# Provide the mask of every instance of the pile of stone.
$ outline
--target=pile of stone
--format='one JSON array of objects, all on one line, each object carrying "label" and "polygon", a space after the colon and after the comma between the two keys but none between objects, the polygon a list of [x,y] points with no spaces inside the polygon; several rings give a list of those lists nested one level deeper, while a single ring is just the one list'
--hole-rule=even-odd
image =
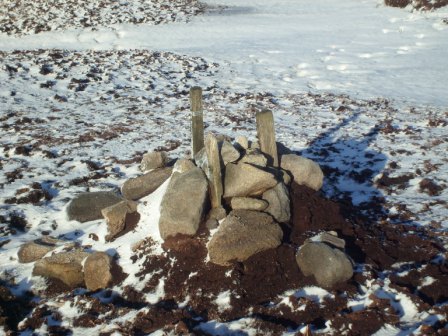
[{"label": "pile of stone", "polygon": [[[83,250],[72,243],[66,244],[62,241],[48,236],[43,236],[42,238],[22,245],[18,252],[18,258],[20,263],[29,263],[34,262],[33,275],[37,275],[49,278],[55,278],[62,282],[67,286],[71,288],[80,287],[85,287],[91,291],[106,288],[113,284],[113,269],[117,266],[112,258],[104,252],[96,252],[90,253]],[[61,250],[63,251],[46,256],[55,250]]]},{"label": "pile of stone", "polygon": [[[127,180],[121,187],[121,196],[111,192],[95,192],[80,194],[71,201],[67,208],[68,219],[83,222],[104,218],[109,229],[104,241],[111,241],[124,232],[128,217],[136,213],[138,200],[154,192],[166,181],[170,179],[160,207],[159,233],[162,239],[182,235],[195,236],[203,222],[213,234],[207,246],[210,262],[226,267],[236,261],[244,261],[256,253],[279,246],[282,242],[284,234],[280,224],[289,222],[291,215],[289,186],[293,182],[317,190],[322,187],[324,177],[318,163],[290,152],[285,146],[275,142],[272,112],[264,111],[257,114],[257,141],[250,141],[244,136],[237,137],[234,142],[224,136],[208,134],[200,144],[195,143],[192,159],[178,159],[171,168],[165,152],[152,152],[144,155],[140,167],[143,172],[141,176]],[[24,262],[36,261],[33,274],[57,278],[72,287],[82,285],[92,290],[107,287],[111,282],[112,259],[105,252],[96,252],[92,254],[79,250],[58,253],[44,257],[59,244],[49,238],[45,241],[33,242],[23,245],[19,253],[19,261]],[[343,251],[344,241],[329,234],[306,242],[297,252],[297,264],[305,276],[314,276],[318,284],[324,287],[330,287],[339,282],[348,280],[353,274],[352,262]],[[90,268],[98,275],[102,269],[101,281],[92,284]],[[31,259],[29,249],[34,255]]]}]

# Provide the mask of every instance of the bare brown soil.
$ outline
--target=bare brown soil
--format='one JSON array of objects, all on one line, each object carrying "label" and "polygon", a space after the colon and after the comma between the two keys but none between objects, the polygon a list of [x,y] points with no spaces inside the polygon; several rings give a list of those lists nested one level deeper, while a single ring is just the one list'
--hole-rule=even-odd
[{"label": "bare brown soil", "polygon": [[[148,238],[137,250],[132,261],[144,259],[143,269],[136,275],[143,280],[146,274],[156,272],[141,292],[127,286],[122,296],[109,292],[111,299],[109,303],[104,303],[87,293],[81,296],[92,305],[74,321],[74,326],[89,328],[105,323],[108,318],[115,318],[135,309],[148,308],[139,312],[135,320],[123,323],[117,331],[127,335],[143,335],[161,329],[179,334],[193,333],[199,335],[208,335],[199,327],[200,323],[213,320],[227,322],[246,317],[253,318],[260,336],[269,332],[277,336],[289,328],[296,329],[302,325],[309,325],[316,329],[324,328],[328,320],[336,331],[348,330],[348,335],[366,335],[374,333],[386,323],[399,326],[400,311],[396,310],[391,300],[372,295],[372,304],[361,311],[354,310],[347,305],[350,298],[354,296],[367,281],[381,281],[381,273],[392,271],[394,263],[404,263],[408,272],[402,277],[396,270],[390,277],[391,287],[409,296],[420,310],[439,309],[446,318],[435,325],[425,327],[428,334],[443,333],[446,323],[447,309],[444,305],[436,307],[448,299],[448,266],[446,261],[437,261],[437,254],[446,253],[436,238],[430,236],[423,228],[406,225],[382,225],[360,215],[356,208],[348,204],[341,204],[324,198],[318,193],[306,187],[293,184],[291,188],[293,217],[290,223],[283,228],[285,233],[283,243],[277,248],[258,253],[244,262],[235,262],[232,266],[224,267],[205,262],[207,255],[206,243],[210,234],[206,228],[202,227],[197,237],[179,236],[167,239],[163,245],[166,255],[152,255],[148,253],[154,243]],[[322,305],[308,298],[290,295],[289,299],[294,309],[280,303],[280,296],[289,290],[297,290],[315,284],[313,277],[304,277],[295,263],[295,252],[306,238],[322,230],[335,231],[347,242],[346,251],[355,262],[364,266],[365,270],[356,272],[353,279],[330,290],[334,297],[326,297]],[[31,314],[24,322],[22,328],[38,328],[50,318],[57,321],[58,315],[50,306],[45,306],[33,309]],[[165,298],[154,305],[148,305],[144,299],[145,293],[153,292],[161,277],[165,278]],[[2,300],[2,321],[14,329],[10,322],[17,320],[8,308],[17,305],[18,299],[9,294],[9,300]],[[64,293],[69,300],[71,291],[56,281],[52,281],[43,295],[49,297]],[[229,309],[222,310],[215,302],[217,295],[226,291],[232,292]],[[433,284],[423,287],[419,285],[425,276],[434,279]],[[63,335],[70,335],[70,330],[53,326],[54,332]],[[127,276],[117,271],[117,276],[121,281]],[[107,317],[96,318],[107,311]],[[130,224],[138,219],[130,218]],[[180,305],[188,299],[188,305]]]},{"label": "bare brown soil", "polygon": [[409,6],[407,5],[411,5],[415,8],[421,10],[431,10],[443,7],[448,5],[448,0],[385,0],[385,4],[388,6],[394,7],[398,7],[403,8]]}]

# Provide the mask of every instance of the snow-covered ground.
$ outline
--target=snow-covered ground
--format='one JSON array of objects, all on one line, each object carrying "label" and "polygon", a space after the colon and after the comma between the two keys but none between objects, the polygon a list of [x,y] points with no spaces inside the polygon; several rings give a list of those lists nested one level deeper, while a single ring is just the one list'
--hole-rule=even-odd
[{"label": "snow-covered ground", "polygon": [[[118,189],[125,180],[138,174],[138,162],[145,151],[166,149],[172,158],[188,155],[190,143],[188,89],[196,85],[203,86],[206,130],[231,136],[244,135],[255,138],[255,112],[266,107],[274,111],[278,141],[321,164],[326,173],[325,196],[351,200],[369,213],[368,202],[373,197],[384,198],[380,206],[389,212],[385,223],[408,223],[431,227],[442,239],[448,228],[448,94],[448,40],[447,7],[429,13],[386,7],[374,0],[315,1],[207,0],[209,7],[203,15],[190,16],[200,11],[184,10],[189,3],[170,7],[170,13],[153,11],[155,19],[170,17],[157,25],[116,24],[112,19],[103,26],[79,28],[78,21],[59,19],[49,27],[56,30],[33,35],[31,29],[24,36],[0,34],[0,222],[1,279],[18,285],[13,288],[16,293],[33,288],[32,265],[19,265],[16,257],[19,244],[40,237],[43,232],[101,250],[116,249],[123,269],[131,275],[126,284],[133,279],[140,264],[130,264],[131,245],[147,234],[157,240],[154,228],[161,191],[140,205],[139,212],[146,215],[134,233],[110,244],[104,242],[104,221],[82,224],[66,221],[64,210],[67,203],[77,192]],[[401,300],[400,322],[397,326],[385,325],[378,335],[410,334],[425,324],[434,324],[441,319],[435,312],[418,312],[413,303],[386,282],[371,282],[353,302],[360,307],[369,306],[372,292],[396,302]],[[209,322],[202,327],[205,332],[233,334],[240,330],[252,333],[250,318],[228,323]],[[315,289],[297,291],[296,296],[323,299],[328,293]],[[31,11],[17,11],[17,16],[44,17],[38,6]],[[65,316],[63,325],[70,326],[73,312],[61,306],[58,311]],[[117,7],[107,7],[107,17],[118,17]],[[101,238],[99,242],[90,239],[92,232]],[[134,11],[124,21],[133,23]],[[279,299],[285,305],[290,293]],[[28,226],[25,232],[17,230],[22,224]],[[79,18],[90,13],[85,10],[78,13]],[[3,8],[1,19],[7,14]]]},{"label": "snow-covered ground", "polygon": [[[448,41],[446,37],[448,26],[443,20],[448,17],[448,10],[444,8],[434,12],[411,12],[402,9],[385,7],[375,0],[317,1],[299,1],[285,0],[279,1],[253,0],[242,3],[237,0],[210,0],[206,3],[216,6],[205,15],[195,17],[189,24],[180,23],[164,25],[115,25],[111,28],[95,30],[68,29],[62,32],[53,32],[21,37],[2,37],[0,44],[0,50],[46,48],[93,49],[138,49],[161,50],[202,57],[226,65],[226,71],[218,79],[220,86],[237,90],[266,91],[278,93],[287,93],[322,90],[354,94],[367,98],[381,96],[421,105],[433,105],[446,106],[448,102],[445,88],[448,81],[447,76]],[[227,6],[224,10],[217,5]]]}]

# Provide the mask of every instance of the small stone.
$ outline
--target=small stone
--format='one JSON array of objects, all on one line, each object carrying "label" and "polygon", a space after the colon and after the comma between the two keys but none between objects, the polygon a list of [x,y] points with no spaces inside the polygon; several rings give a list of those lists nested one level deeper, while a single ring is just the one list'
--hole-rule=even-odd
[{"label": "small stone", "polygon": [[291,173],[295,182],[300,185],[305,185],[317,191],[322,187],[324,175],[319,165],[315,162],[309,159],[293,154],[289,154],[281,156],[281,168]]},{"label": "small stone", "polygon": [[33,275],[37,275],[49,278],[54,278],[61,281],[71,288],[80,287],[84,286],[84,279],[82,263],[84,259],[88,257],[90,254],[79,250],[75,250],[75,251],[59,253],[36,261],[33,271]]},{"label": "small stone", "polygon": [[279,246],[283,235],[281,228],[276,224],[271,216],[261,212],[246,210],[233,210],[220,225],[207,246],[210,259],[211,262],[219,265],[228,266],[233,261],[244,261],[256,253]]},{"label": "small stone", "polygon": [[137,209],[137,203],[133,201],[126,200],[106,208],[102,210],[102,214],[106,220],[108,229],[108,234],[105,238],[106,241],[110,241],[122,231],[125,227],[125,222],[127,214],[134,213]]},{"label": "small stone", "polygon": [[101,210],[105,208],[120,202],[124,199],[113,192],[109,191],[106,192],[102,191],[99,192],[94,192],[82,193],[76,196],[70,203],[67,208],[67,214],[69,220],[75,220],[81,222],[86,222],[94,220],[101,219],[102,215]]},{"label": "small stone", "polygon": [[292,180],[291,176],[286,170],[280,169],[280,175],[281,173],[283,183],[287,186],[289,186]]},{"label": "small stone", "polygon": [[189,332],[189,329],[187,325],[184,321],[180,321],[176,324],[175,329],[175,334],[179,335],[183,335],[188,336],[193,335],[193,334]]},{"label": "small stone", "polygon": [[121,192],[126,199],[131,200],[137,200],[150,194],[159,188],[171,175],[173,169],[169,167],[164,168],[156,169],[135,178],[128,179],[121,187]]},{"label": "small stone", "polygon": [[245,136],[237,136],[235,140],[236,143],[241,149],[245,150],[249,148],[249,142],[247,137]]},{"label": "small stone", "polygon": [[305,276],[309,276],[313,275],[318,285],[325,288],[332,288],[335,284],[347,281],[353,276],[353,264],[346,254],[337,248],[333,248],[324,243],[316,242],[312,242],[310,243],[306,243],[302,246],[300,248],[296,256],[297,263],[300,269]]},{"label": "small stone", "polygon": [[166,152],[160,151],[162,152],[158,152],[152,151],[154,152],[147,153],[143,155],[143,158],[141,163],[140,166],[141,171],[145,172],[154,169],[161,168],[165,167],[166,163],[167,163],[168,159]]},{"label": "small stone", "polygon": [[263,194],[267,190],[275,186],[278,182],[273,174],[266,171],[245,163],[231,164],[226,165],[225,178],[224,197],[227,198],[239,196],[255,196]]},{"label": "small stone", "polygon": [[308,239],[307,240],[307,241],[318,242],[322,242],[333,246],[342,249],[346,248],[345,247],[345,241],[342,239],[337,237],[337,233],[333,231],[329,231],[331,232],[323,232],[315,236]]},{"label": "small stone", "polygon": [[226,210],[222,207],[218,207],[216,208],[212,208],[207,216],[207,218],[212,218],[217,220],[218,221],[222,220],[223,219],[227,216],[227,214]]},{"label": "small stone", "polygon": [[270,204],[266,201],[261,199],[252,198],[248,197],[233,197],[231,200],[231,208],[234,210],[243,209],[247,210],[262,211],[266,209],[269,205]]},{"label": "small stone", "polygon": [[196,234],[203,216],[208,194],[208,183],[204,173],[201,169],[196,167],[182,174],[174,173],[163,197],[160,208],[159,230],[162,238],[165,239],[170,236],[174,236],[178,234],[192,235]]},{"label": "small stone", "polygon": [[86,288],[91,291],[107,288],[111,285],[113,279],[112,270],[112,259],[107,253],[101,252],[94,252],[93,254],[89,255],[85,261],[84,266],[84,277]]},{"label": "small stone", "polygon": [[20,248],[18,252],[18,259],[20,263],[28,263],[33,262],[42,258],[49,252],[55,249],[59,240],[46,236],[31,242],[24,243]]},{"label": "small stone", "polygon": [[249,144],[249,148],[252,149],[260,149],[260,146],[258,141],[256,140],[252,141],[250,141]]},{"label": "small stone", "polygon": [[287,188],[283,183],[279,183],[273,188],[268,190],[264,193],[262,197],[269,205],[264,211],[270,214],[275,218],[277,222],[281,223],[288,222],[291,216],[290,205],[289,193]]},{"label": "small stone", "polygon": [[195,168],[196,166],[191,160],[187,159],[179,159],[175,162],[173,172],[183,173],[190,170],[191,169]]},{"label": "small stone", "polygon": [[204,172],[205,173],[209,171],[209,167],[208,160],[205,147],[202,148],[202,149],[198,151],[194,157],[194,162],[195,162],[197,167],[201,168]]},{"label": "small stone", "polygon": [[227,141],[221,142],[220,151],[221,156],[224,166],[227,166],[228,163],[236,162],[240,157],[240,153],[239,152],[230,142]]},{"label": "small stone", "polygon": [[205,226],[206,226],[208,230],[212,230],[217,228],[219,225],[219,221],[214,218],[210,218],[206,221]]}]

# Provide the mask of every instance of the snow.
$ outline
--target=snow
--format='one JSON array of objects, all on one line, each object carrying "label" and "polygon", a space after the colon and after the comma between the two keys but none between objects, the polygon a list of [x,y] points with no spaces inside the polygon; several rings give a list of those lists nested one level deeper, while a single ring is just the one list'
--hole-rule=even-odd
[{"label": "snow", "polygon": [[218,307],[218,309],[221,313],[222,312],[231,308],[230,301],[231,303],[231,292],[232,291],[228,290],[218,294],[214,302]]},{"label": "snow", "polygon": [[280,1],[252,0],[241,5],[240,1],[208,0],[207,4],[228,6],[227,9],[216,10],[202,16],[194,17],[189,24],[177,23],[166,25],[116,25],[93,32],[89,30],[71,29],[61,32],[42,33],[37,36],[2,37],[1,50],[45,48],[115,50],[136,49],[163,50],[193,56],[200,56],[228,66],[226,73],[219,78],[220,86],[236,90],[269,91],[278,94],[320,90],[354,94],[364,98],[382,96],[416,104],[446,106],[448,99],[444,89],[448,81],[446,74],[446,60],[448,56],[448,41],[445,37],[448,26],[441,22],[447,14],[447,9],[424,13],[409,12],[399,9],[380,6],[375,0],[319,1],[302,1],[284,0]]},{"label": "snow", "polygon": [[[107,7],[100,27],[83,29],[79,19],[50,21],[48,16],[31,15],[50,23],[52,31],[34,34],[30,26],[19,35],[0,34],[0,111],[0,167],[4,173],[0,175],[0,243],[11,240],[0,248],[0,278],[13,284],[10,288],[15,295],[44,287],[42,279],[31,275],[33,264],[18,264],[17,252],[22,243],[39,238],[45,231],[62,239],[118,256],[118,263],[129,276],[115,291],[119,294],[127,284],[141,290],[159,270],[140,278],[136,276],[144,261],[131,262],[136,248],[147,237],[154,242],[151,254],[163,254],[158,226],[160,202],[170,180],[152,194],[140,200],[138,207],[141,219],[135,230],[111,242],[105,242],[106,229],[104,220],[81,223],[66,220],[65,209],[70,199],[84,191],[117,190],[125,180],[139,175],[137,159],[143,152],[167,147],[172,158],[189,154],[188,88],[197,84],[204,88],[206,130],[231,136],[242,135],[255,138],[254,111],[266,107],[274,109],[277,137],[280,142],[325,166],[343,172],[340,176],[327,175],[323,194],[337,199],[346,191],[357,206],[376,196],[385,197],[384,207],[392,215],[400,215],[403,206],[412,213],[409,222],[425,226],[437,224],[444,230],[448,229],[447,188],[448,181],[447,140],[448,128],[447,95],[448,25],[441,21],[448,16],[448,7],[426,13],[386,7],[375,0],[303,0],[250,0],[243,3],[236,0],[206,0],[210,7],[204,15],[192,16],[194,12],[178,8],[158,12],[161,3],[152,1],[155,9],[144,8],[165,24],[130,24],[132,15],[123,14],[125,24],[118,24],[113,10]],[[432,325],[440,318],[433,312],[420,312],[409,296],[390,287],[388,282],[366,281],[361,293],[350,299],[348,305],[355,312],[373,305],[372,295],[389,300],[400,316],[400,328],[386,324],[375,335],[394,335],[417,332],[424,321]],[[199,324],[198,329],[213,335],[256,335],[251,317],[224,323],[212,321]],[[326,297],[335,297],[329,292],[319,287],[306,287],[285,292],[278,302],[292,308],[291,295],[321,304]],[[29,194],[35,181],[53,198],[33,204],[8,201]],[[392,177],[414,174],[405,186],[384,191],[375,184],[385,173]],[[28,224],[26,232],[10,233],[7,223],[13,214],[23,216]],[[446,187],[437,195],[428,195],[419,189],[424,177]],[[91,335],[114,329],[114,325],[135,319],[135,310],[108,324],[91,330]],[[81,310],[67,302],[59,310],[67,326]],[[146,302],[154,304],[164,297],[164,277],[152,292],[145,295]],[[222,291],[215,300],[221,312],[230,308],[231,291]],[[372,169],[372,183],[358,183],[349,173]],[[428,277],[421,280],[421,287],[431,285],[435,279]],[[28,155],[17,149],[21,145],[33,147]],[[388,123],[394,128],[392,133],[378,131]],[[46,65],[51,65],[51,73],[41,72]],[[396,169],[389,168],[392,161],[399,163]],[[92,170],[90,162],[98,164],[100,168]],[[75,328],[74,333],[86,333],[84,329]],[[86,176],[89,182],[75,183]],[[76,15],[80,20],[84,13],[81,9]],[[47,333],[46,324],[38,332]],[[333,151],[322,152],[331,146]],[[101,176],[92,178],[100,170]]]},{"label": "snow", "polygon": [[210,321],[205,323],[201,323],[197,328],[199,330],[207,333],[211,335],[218,335],[249,336],[253,336],[257,334],[257,330],[250,326],[254,323],[254,319],[250,318],[243,318],[227,323],[223,323],[214,321]]},{"label": "snow", "polygon": [[436,281],[437,281],[437,280],[430,276],[426,276],[426,277],[422,279],[421,284],[419,288],[420,288],[431,285],[432,284]]}]

